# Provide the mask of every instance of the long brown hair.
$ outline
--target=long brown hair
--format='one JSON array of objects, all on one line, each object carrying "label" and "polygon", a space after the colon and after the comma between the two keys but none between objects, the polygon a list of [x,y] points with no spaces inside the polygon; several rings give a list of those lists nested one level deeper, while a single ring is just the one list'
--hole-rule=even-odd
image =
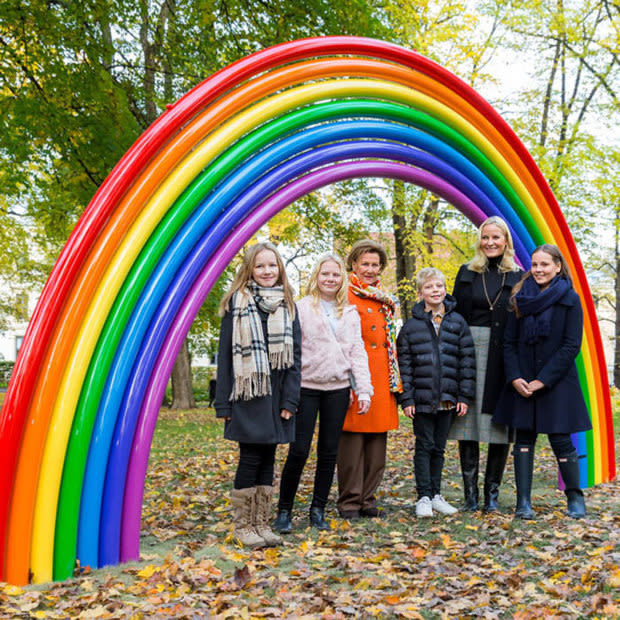
[{"label": "long brown hair", "polygon": [[[532,258],[537,252],[543,252],[551,256],[555,264],[562,266],[558,275],[565,277],[568,281],[572,289],[574,287],[573,282],[569,267],[564,257],[559,249],[556,245],[548,244],[544,244],[537,247],[531,254]],[[524,273],[524,274],[518,283],[514,286],[511,294],[509,302],[511,310],[512,308],[519,317],[520,315],[516,301],[516,296],[522,288],[525,280],[532,276],[531,269]]]},{"label": "long brown hair", "polygon": [[219,306],[219,312],[220,316],[224,316],[228,308],[230,300],[235,292],[244,290],[247,286],[252,278],[252,274],[256,258],[259,253],[264,250],[268,250],[273,252],[275,256],[279,271],[278,279],[275,285],[282,285],[284,294],[284,299],[287,307],[292,317],[295,317],[295,312],[294,295],[293,290],[288,280],[283,261],[277,249],[272,243],[266,242],[262,242],[249,247],[245,252],[242,263],[238,269],[229,290],[224,296]]}]

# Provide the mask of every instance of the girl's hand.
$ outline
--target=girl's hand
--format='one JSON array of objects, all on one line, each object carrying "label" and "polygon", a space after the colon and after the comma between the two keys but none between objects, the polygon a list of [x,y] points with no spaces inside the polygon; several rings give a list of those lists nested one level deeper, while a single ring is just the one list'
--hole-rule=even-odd
[{"label": "girl's hand", "polygon": [[362,401],[358,401],[359,408],[357,413],[361,415],[367,413],[370,407],[370,401],[368,400],[360,400]]},{"label": "girl's hand", "polygon": [[532,391],[529,383],[522,378],[518,378],[511,381],[514,388],[522,397],[527,398],[532,395]]},{"label": "girl's hand", "polygon": [[282,409],[281,412],[281,416],[284,420],[288,420],[292,418],[293,417],[293,413],[286,409]]},{"label": "girl's hand", "polygon": [[456,407],[457,417],[461,417],[466,415],[468,411],[468,406],[467,404],[463,402],[459,402]]},{"label": "girl's hand", "polygon": [[545,386],[540,380],[536,379],[534,380],[529,382],[528,387],[531,393],[532,393],[541,389],[545,387]]},{"label": "girl's hand", "polygon": [[403,409],[403,414],[407,417],[411,419],[413,419],[415,414],[415,405],[411,405],[404,408]]}]

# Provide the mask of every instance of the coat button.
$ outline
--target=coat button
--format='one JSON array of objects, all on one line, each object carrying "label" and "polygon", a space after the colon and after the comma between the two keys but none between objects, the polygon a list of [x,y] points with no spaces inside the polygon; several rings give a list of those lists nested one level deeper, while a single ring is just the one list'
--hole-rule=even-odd
[{"label": "coat button", "polygon": [[372,309],[371,308],[367,308],[367,312],[370,313],[372,312]]},{"label": "coat button", "polygon": [[377,344],[373,342],[370,346],[371,346],[371,348],[375,349],[377,348]]},{"label": "coat button", "polygon": [[376,331],[376,325],[372,325],[371,327],[371,331]]},{"label": "coat button", "polygon": [[386,348],[388,348],[388,343],[383,343],[383,347]]}]

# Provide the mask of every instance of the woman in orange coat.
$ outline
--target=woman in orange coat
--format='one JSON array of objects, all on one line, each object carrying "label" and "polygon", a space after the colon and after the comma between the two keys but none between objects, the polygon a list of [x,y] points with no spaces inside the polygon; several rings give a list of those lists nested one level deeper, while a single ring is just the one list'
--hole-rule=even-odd
[{"label": "woman in orange coat", "polygon": [[384,292],[378,280],[387,263],[387,252],[378,242],[367,239],[356,242],[347,258],[347,269],[351,274],[348,294],[349,302],[357,307],[361,320],[362,335],[367,354],[374,392],[369,411],[360,415],[358,404],[354,394],[346,416],[339,445],[337,465],[339,490],[338,509],[342,518],[375,517],[379,515],[375,493],[382,479],[385,467],[387,440],[387,431],[398,428],[397,402],[393,393],[402,391],[395,346],[396,332],[393,313],[398,302],[396,297]]}]

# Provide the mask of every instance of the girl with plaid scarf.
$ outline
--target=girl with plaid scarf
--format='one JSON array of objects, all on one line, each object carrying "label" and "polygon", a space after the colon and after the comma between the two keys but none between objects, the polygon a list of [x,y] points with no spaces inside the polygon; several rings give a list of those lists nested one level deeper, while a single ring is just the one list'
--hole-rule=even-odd
[{"label": "girl with plaid scarf", "polygon": [[283,541],[269,528],[275,455],[277,444],[295,441],[295,423],[293,417],[299,405],[301,374],[301,333],[293,296],[280,255],[271,243],[260,243],[249,248],[230,288],[219,306],[222,319],[219,344],[215,407],[217,417],[226,419],[224,437],[239,443],[239,459],[231,499],[234,511],[234,534],[242,546],[255,547],[279,545]]}]

